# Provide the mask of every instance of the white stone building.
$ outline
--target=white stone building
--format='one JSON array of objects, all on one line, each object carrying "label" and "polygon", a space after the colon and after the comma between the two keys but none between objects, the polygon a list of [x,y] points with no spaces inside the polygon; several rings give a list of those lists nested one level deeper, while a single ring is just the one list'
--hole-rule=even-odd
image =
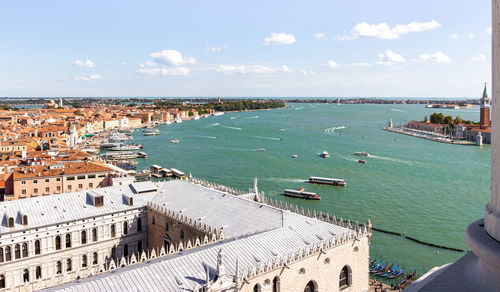
[{"label": "white stone building", "polygon": [[[368,291],[368,273],[370,225],[343,221],[327,215],[266,199],[260,194],[251,195],[191,178],[191,182],[178,180],[155,184],[150,182],[6,202],[0,202],[0,291],[29,291],[42,289],[74,291],[332,291]],[[247,199],[252,197],[260,202]]]}]

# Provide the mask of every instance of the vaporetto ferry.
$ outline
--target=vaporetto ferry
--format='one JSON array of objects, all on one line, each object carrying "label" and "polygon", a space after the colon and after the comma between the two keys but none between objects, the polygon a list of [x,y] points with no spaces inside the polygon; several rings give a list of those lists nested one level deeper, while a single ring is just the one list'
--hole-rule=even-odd
[{"label": "vaporetto ferry", "polygon": [[303,191],[303,188],[302,188],[298,190],[290,189],[285,189],[284,194],[286,196],[292,197],[305,199],[320,200],[320,198],[316,193]]},{"label": "vaporetto ferry", "polygon": [[337,186],[346,186],[346,182],[342,179],[329,178],[317,177],[310,177],[309,179],[309,183],[322,184],[332,185]]}]

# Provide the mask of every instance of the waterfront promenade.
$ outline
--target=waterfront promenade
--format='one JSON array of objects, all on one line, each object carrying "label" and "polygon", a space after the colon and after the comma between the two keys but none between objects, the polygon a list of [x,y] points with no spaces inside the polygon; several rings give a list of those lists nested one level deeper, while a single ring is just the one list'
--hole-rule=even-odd
[{"label": "waterfront promenade", "polygon": [[416,130],[403,127],[399,128],[392,128],[386,127],[382,130],[406,135],[419,138],[430,140],[435,142],[451,144],[471,146],[478,146],[474,143],[469,141],[452,139],[446,136],[437,133],[433,133],[429,132]]}]

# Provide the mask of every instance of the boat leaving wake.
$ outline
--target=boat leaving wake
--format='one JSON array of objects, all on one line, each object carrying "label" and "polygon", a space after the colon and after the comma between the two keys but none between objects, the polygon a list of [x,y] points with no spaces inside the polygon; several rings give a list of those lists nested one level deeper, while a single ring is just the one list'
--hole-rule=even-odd
[{"label": "boat leaving wake", "polygon": [[407,111],[396,109],[391,109],[391,111],[405,112]]},{"label": "boat leaving wake", "polygon": [[326,134],[334,134],[335,132],[335,130],[343,129],[346,127],[344,126],[340,126],[338,127],[334,127],[326,129],[323,130],[323,133]]},{"label": "boat leaving wake", "polygon": [[231,129],[242,131],[242,128],[227,126],[223,125],[222,127],[226,128]]},{"label": "boat leaving wake", "polygon": [[404,164],[411,165],[422,165],[424,164],[420,162],[410,161],[398,159],[387,157],[372,155],[370,155],[370,158],[373,158],[382,160],[391,161]]},{"label": "boat leaving wake", "polygon": [[217,123],[213,123],[215,124],[211,124],[211,126],[219,126],[221,124]]},{"label": "boat leaving wake", "polygon": [[305,108],[303,107],[297,107],[299,108],[295,108],[295,110],[299,110]]},{"label": "boat leaving wake", "polygon": [[201,135],[197,137],[199,137],[206,138],[215,139],[218,137],[212,136],[207,136],[206,136]]},{"label": "boat leaving wake", "polygon": [[233,116],[235,117],[230,117],[230,120],[233,120],[239,117],[240,116]]},{"label": "boat leaving wake", "polygon": [[272,137],[256,136],[248,136],[251,137],[263,139],[267,139],[272,140],[279,141],[282,139],[280,138]]}]

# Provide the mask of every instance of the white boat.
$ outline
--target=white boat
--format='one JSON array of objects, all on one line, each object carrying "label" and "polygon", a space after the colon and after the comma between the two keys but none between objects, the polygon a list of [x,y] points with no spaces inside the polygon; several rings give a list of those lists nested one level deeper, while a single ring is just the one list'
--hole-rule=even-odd
[{"label": "white boat", "polygon": [[133,159],[138,157],[138,154],[130,152],[131,151],[122,151],[120,152],[109,152],[101,154],[101,158],[106,159],[112,159],[110,160],[117,159],[121,160],[124,159]]},{"label": "white boat", "polygon": [[155,132],[159,130],[155,128],[146,128],[144,129],[143,130],[144,133],[151,132]]},{"label": "white boat", "polygon": [[294,154],[295,155],[291,155],[292,158],[298,158],[298,155]]},{"label": "white boat", "polygon": [[181,171],[174,168],[171,168],[172,175],[176,177],[177,178],[181,178],[181,179],[185,178],[185,174]]},{"label": "white boat", "polygon": [[356,152],[352,154],[356,156],[369,157],[370,155],[370,154],[366,152]]},{"label": "white boat", "polygon": [[166,121],[165,124],[168,125],[172,124],[172,122],[170,121]]},{"label": "white boat", "polygon": [[101,143],[100,146],[101,149],[107,149],[115,147],[124,145],[123,143],[111,142],[107,143]]},{"label": "white boat", "polygon": [[309,183],[322,184],[332,185],[339,186],[346,186],[346,184],[344,180],[342,179],[329,178],[319,177],[310,177],[309,179]]},{"label": "white boat", "polygon": [[141,151],[142,152],[138,152],[137,155],[138,158],[147,158],[148,157],[146,153]]},{"label": "white boat", "polygon": [[108,140],[117,142],[124,141],[125,141],[133,138],[129,135],[117,133],[113,133],[108,139]]},{"label": "white boat", "polygon": [[140,150],[142,147],[142,145],[123,145],[119,146],[113,147],[108,150],[112,151],[129,151]]},{"label": "white boat", "polygon": [[154,129],[155,131],[144,132],[144,136],[155,136],[160,134],[160,131],[158,129]]},{"label": "white boat", "polygon": [[100,150],[96,148],[83,148],[80,150],[88,153],[91,154],[95,154],[99,153]]},{"label": "white boat", "polygon": [[214,111],[213,116],[219,116],[224,115],[224,112],[215,112]]},{"label": "white boat", "polygon": [[194,114],[193,120],[199,120],[200,118],[200,117],[197,113],[195,116]]},{"label": "white boat", "polygon": [[321,157],[326,158],[330,157],[329,153],[326,151],[324,151],[318,155]]},{"label": "white boat", "polygon": [[175,119],[175,123],[182,123],[182,119],[178,117],[178,118]]},{"label": "white boat", "polygon": [[286,196],[292,197],[305,199],[320,200],[320,197],[315,193],[311,192],[307,192],[303,190],[303,188],[298,189],[300,190],[289,189],[285,189],[284,194]]},{"label": "white boat", "polygon": [[256,150],[258,151],[263,151],[267,150],[263,148],[259,148],[259,149]]},{"label": "white boat", "polygon": [[177,139],[173,139],[169,141],[172,143],[178,143],[181,141]]}]

